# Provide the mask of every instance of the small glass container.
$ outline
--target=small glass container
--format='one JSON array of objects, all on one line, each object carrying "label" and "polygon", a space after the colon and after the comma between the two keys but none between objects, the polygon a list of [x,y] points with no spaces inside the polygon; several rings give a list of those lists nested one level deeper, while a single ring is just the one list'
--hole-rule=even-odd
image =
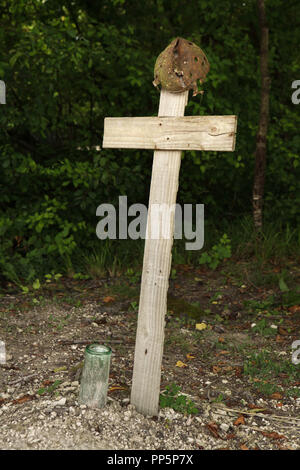
[{"label": "small glass container", "polygon": [[1,364],[5,365],[6,363],[6,353],[5,342],[1,340],[0,341],[0,364]]},{"label": "small glass container", "polygon": [[110,367],[111,349],[112,348],[98,344],[91,344],[85,348],[85,355],[81,381],[79,395],[79,403],[94,408],[101,408],[106,405],[107,397],[108,383]]}]

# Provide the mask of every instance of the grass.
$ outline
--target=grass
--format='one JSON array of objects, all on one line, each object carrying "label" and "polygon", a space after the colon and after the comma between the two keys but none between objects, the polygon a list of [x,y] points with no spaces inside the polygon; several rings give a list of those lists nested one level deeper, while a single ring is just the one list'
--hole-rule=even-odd
[{"label": "grass", "polygon": [[[269,351],[265,350],[258,353],[252,353],[244,363],[244,374],[248,376],[253,386],[260,392],[267,395],[270,395],[277,392],[282,392],[283,387],[291,387],[299,378],[299,368],[289,360],[278,358]],[[288,388],[286,392],[289,396],[300,396],[300,392],[299,388]]]},{"label": "grass", "polygon": [[223,230],[226,232],[231,240],[234,251],[237,258],[245,259],[254,257],[262,265],[271,260],[274,262],[279,263],[288,257],[293,256],[298,252],[299,257],[299,252],[300,236],[297,228],[292,228],[288,225],[284,226],[278,222],[270,221],[265,222],[263,231],[258,238],[254,229],[252,217],[249,216],[226,227],[226,222]]},{"label": "grass", "polygon": [[177,332],[175,333],[170,332],[166,332],[165,344],[166,350],[169,346],[170,348],[175,347],[177,351],[179,351],[183,354],[189,353],[189,352],[193,351],[194,343],[191,339],[184,336],[180,331],[181,330],[176,329]]},{"label": "grass", "polygon": [[[185,251],[185,240],[174,240],[172,253],[173,269],[172,273],[176,278],[176,271],[174,267],[178,264],[192,264],[200,267],[199,260],[204,252],[216,258],[215,269],[222,269],[225,275],[230,275],[239,280],[246,278],[255,286],[273,286],[281,280],[291,288],[293,283],[288,271],[284,269],[287,258],[296,261],[300,258],[300,235],[297,230],[287,225],[283,227],[279,223],[265,222],[263,234],[258,238],[254,230],[251,216],[231,222],[222,221],[222,227],[211,221],[205,221],[205,242],[202,251]],[[94,278],[115,277],[125,273],[134,280],[139,280],[143,258],[144,240],[106,240],[100,241],[95,239],[95,245],[88,249],[78,247],[71,257],[57,259],[57,272],[72,278],[76,276]],[[32,285],[34,280],[32,272],[38,271],[35,277],[42,279],[49,274],[50,267],[42,263],[32,269],[26,265],[29,277],[20,279],[16,273],[20,271],[18,263],[15,270],[12,263],[5,270],[6,279],[18,286]],[[225,250],[232,255],[224,261],[222,257],[224,250],[224,233],[227,234]],[[274,272],[274,266],[278,268],[280,272]],[[51,272],[55,272],[55,268],[51,267]]]},{"label": "grass", "polygon": [[[289,288],[293,289],[295,281],[285,267],[288,259],[295,261],[300,258],[300,237],[298,231],[287,226],[283,227],[279,224],[265,223],[264,231],[259,238],[256,236],[251,217],[247,217],[230,224],[223,223],[222,228],[217,227],[208,221],[205,227],[205,243],[202,251],[185,251],[185,240],[175,240],[172,251],[173,277],[176,277],[175,265],[180,264],[192,264],[200,267],[199,260],[199,255],[204,252],[211,253],[214,246],[221,246],[221,241],[225,232],[230,242],[229,246],[232,254],[225,262],[219,259],[218,269],[223,270],[225,276],[231,275],[239,282],[248,281],[257,287],[276,287],[280,282],[284,282]],[[137,282],[140,276],[143,256],[144,240],[123,240],[125,241],[110,240],[96,244],[97,248],[84,256],[84,273],[88,273],[92,277],[102,276],[105,272],[111,276],[118,276],[120,272],[127,273],[129,278]]]},{"label": "grass", "polygon": [[207,315],[206,314],[201,306],[197,303],[190,303],[181,298],[168,295],[168,307],[170,316],[174,318],[181,319],[186,324],[190,323],[192,324],[199,320],[203,317]]},{"label": "grass", "polygon": [[60,318],[56,317],[52,314],[50,314],[49,317],[48,322],[48,326],[53,328],[57,330],[59,330],[63,329],[63,327],[69,324],[70,314],[65,315],[65,317],[64,318]]},{"label": "grass", "polygon": [[51,394],[56,388],[58,388],[62,381],[61,380],[57,380],[48,387],[43,387],[39,389],[36,393],[39,395],[43,395],[47,393]]},{"label": "grass", "polygon": [[195,403],[184,394],[180,393],[182,388],[173,383],[171,385],[167,386],[165,391],[160,394],[159,404],[162,409],[166,407],[171,408],[178,412],[186,414],[197,414],[198,410],[195,405]]},{"label": "grass", "polygon": [[[258,321],[252,329],[252,331],[266,337],[271,336],[275,336],[277,333],[277,328],[272,328],[270,324],[267,319],[263,318],[262,319]],[[274,324],[274,322],[271,323]]]},{"label": "grass", "polygon": [[130,285],[126,282],[121,282],[117,281],[116,284],[109,286],[109,291],[111,295],[115,295],[119,297],[121,299],[131,299],[132,303],[134,302],[138,302],[139,296],[139,290],[138,286]]}]

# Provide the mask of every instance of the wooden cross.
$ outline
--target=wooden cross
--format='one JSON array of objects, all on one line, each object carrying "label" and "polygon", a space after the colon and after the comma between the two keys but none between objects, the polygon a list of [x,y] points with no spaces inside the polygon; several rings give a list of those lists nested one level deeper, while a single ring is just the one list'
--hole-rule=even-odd
[{"label": "wooden cross", "polygon": [[[183,117],[188,98],[188,91],[174,93],[161,89],[158,117],[105,118],[103,148],[114,148],[154,149],[152,174],[148,212],[147,227],[150,223],[152,204],[164,204],[167,208],[176,203],[182,150],[221,151],[234,151],[237,117],[232,115],[222,116],[195,116]],[[140,413],[152,416],[158,413],[164,334],[164,321],[167,308],[167,295],[171,263],[171,253],[174,229],[174,214],[169,220],[169,239],[161,237],[157,239],[146,238],[145,243],[138,318],[131,397],[131,402]]]}]

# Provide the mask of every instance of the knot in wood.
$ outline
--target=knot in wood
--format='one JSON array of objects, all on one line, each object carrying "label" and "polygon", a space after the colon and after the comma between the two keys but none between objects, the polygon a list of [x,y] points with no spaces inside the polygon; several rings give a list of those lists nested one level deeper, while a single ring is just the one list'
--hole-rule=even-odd
[{"label": "knot in wood", "polygon": [[198,89],[198,80],[202,84],[209,70],[210,66],[206,56],[199,46],[190,41],[180,38],[175,38],[170,44],[158,57],[154,69],[154,79],[153,84],[157,87],[160,83],[160,86],[170,92],[177,93],[192,89],[193,91],[193,96],[203,92]]}]

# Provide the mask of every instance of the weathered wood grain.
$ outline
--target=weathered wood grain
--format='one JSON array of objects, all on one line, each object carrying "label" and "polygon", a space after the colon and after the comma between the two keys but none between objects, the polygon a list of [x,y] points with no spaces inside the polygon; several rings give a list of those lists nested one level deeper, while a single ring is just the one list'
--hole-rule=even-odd
[{"label": "weathered wood grain", "polygon": [[[181,151],[173,151],[159,150],[154,152],[152,175],[150,190],[147,225],[147,232],[149,236],[145,241],[144,256],[140,296],[138,320],[131,397],[131,402],[137,410],[145,415],[157,415],[159,400],[161,373],[161,368],[164,340],[164,326],[167,307],[167,295],[171,262],[171,253],[173,241],[174,223],[174,217],[170,218],[169,238],[151,239],[152,205],[159,203],[169,207],[176,202],[181,158]],[[160,98],[159,115],[183,115],[187,101],[188,92],[175,94],[162,90]]]},{"label": "weathered wood grain", "polygon": [[106,118],[104,124],[104,131],[103,148],[122,148],[172,150],[192,150],[215,151],[233,151],[235,147],[235,142],[237,122],[237,117],[233,115],[227,115],[223,116],[198,116],[176,117],[139,117],[117,118]]},{"label": "weathered wood grain", "polygon": [[[162,89],[160,99],[158,117],[105,118],[103,148],[110,148],[155,149],[154,153],[148,213],[138,319],[131,396],[131,402],[140,413],[152,416],[158,414],[162,359],[164,340],[164,321],[167,308],[167,293],[168,289],[174,228],[174,213],[169,217],[169,208],[175,205],[177,193],[182,150],[190,150],[233,151],[235,147],[237,116],[183,116],[189,92],[177,93],[170,93]],[[163,207],[161,219],[152,217],[158,204]],[[164,237],[161,221],[167,226],[168,237]],[[152,237],[153,227],[155,232],[158,236]]]}]

